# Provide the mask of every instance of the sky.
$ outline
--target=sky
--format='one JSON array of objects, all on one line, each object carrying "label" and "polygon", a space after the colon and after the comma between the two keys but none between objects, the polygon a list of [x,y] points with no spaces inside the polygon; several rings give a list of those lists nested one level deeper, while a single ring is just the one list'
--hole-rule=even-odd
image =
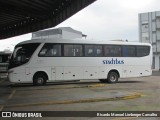
[{"label": "sky", "polygon": [[[151,12],[160,11],[160,0],[97,0],[92,4],[77,13],[60,24],[53,28],[64,27],[71,27],[76,30],[81,31],[82,33],[87,35],[87,39],[102,40],[115,40],[119,39],[131,41],[139,41],[138,28],[138,14],[140,13]],[[28,40],[31,39],[31,33],[27,34],[16,37],[8,38],[10,39],[0,40],[0,51],[4,51],[2,50],[7,49],[13,50],[15,45],[22,41]]]}]

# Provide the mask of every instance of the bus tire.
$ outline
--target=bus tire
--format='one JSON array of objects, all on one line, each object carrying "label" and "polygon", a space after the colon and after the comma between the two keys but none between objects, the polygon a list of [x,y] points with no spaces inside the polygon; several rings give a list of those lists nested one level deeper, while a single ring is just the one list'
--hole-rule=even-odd
[{"label": "bus tire", "polygon": [[46,84],[47,79],[46,75],[42,74],[36,74],[33,79],[33,85],[36,86],[41,86]]},{"label": "bus tire", "polygon": [[109,73],[107,78],[107,82],[110,83],[117,83],[118,81],[118,77],[119,79],[118,74],[119,73],[112,71],[110,72]]}]

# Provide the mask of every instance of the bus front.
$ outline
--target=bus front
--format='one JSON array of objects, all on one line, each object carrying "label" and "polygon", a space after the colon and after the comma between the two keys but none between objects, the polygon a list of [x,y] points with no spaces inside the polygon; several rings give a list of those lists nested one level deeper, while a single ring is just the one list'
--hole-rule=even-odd
[{"label": "bus front", "polygon": [[31,82],[31,80],[28,80],[26,79],[27,69],[29,67],[29,63],[33,55],[33,54],[37,48],[40,44],[41,43],[23,43],[25,44],[20,44],[16,45],[13,53],[10,60],[8,68],[8,77],[10,82],[15,83],[24,83]]}]

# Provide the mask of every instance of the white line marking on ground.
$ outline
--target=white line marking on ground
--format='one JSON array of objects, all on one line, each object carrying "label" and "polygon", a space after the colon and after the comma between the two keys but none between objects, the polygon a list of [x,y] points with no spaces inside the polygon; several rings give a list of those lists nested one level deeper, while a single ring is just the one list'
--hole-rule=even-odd
[{"label": "white line marking on ground", "polygon": [[10,94],[8,98],[9,100],[12,99],[13,96],[16,92],[16,90],[13,90],[11,94]]},{"label": "white line marking on ground", "polygon": [[0,111],[2,111],[4,107],[5,106],[1,106],[0,109]]}]

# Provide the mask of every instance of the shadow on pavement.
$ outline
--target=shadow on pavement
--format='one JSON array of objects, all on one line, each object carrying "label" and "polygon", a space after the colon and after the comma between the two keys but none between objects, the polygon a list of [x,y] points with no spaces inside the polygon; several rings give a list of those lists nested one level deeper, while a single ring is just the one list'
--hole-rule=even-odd
[{"label": "shadow on pavement", "polygon": [[127,81],[118,81],[118,83],[144,83],[144,81],[140,81],[136,80],[135,81],[127,80],[129,81],[125,80]]},{"label": "shadow on pavement", "polygon": [[31,83],[25,83],[21,84],[23,83],[15,84],[11,84],[8,86],[13,87],[46,87],[44,86],[48,87],[46,86],[52,86],[57,85],[55,86],[64,85],[76,85],[74,84],[79,85],[83,85],[92,84],[101,83],[98,81],[92,81],[88,82],[87,80],[87,82],[73,81],[72,82],[70,81],[68,82],[50,82],[43,86],[33,86],[33,84]]}]

